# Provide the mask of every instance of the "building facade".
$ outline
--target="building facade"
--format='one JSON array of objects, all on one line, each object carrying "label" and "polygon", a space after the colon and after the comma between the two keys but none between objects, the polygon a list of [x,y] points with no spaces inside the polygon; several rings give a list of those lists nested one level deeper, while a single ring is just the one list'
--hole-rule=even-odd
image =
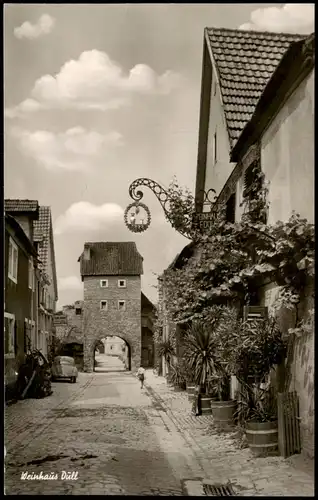
[{"label": "building facade", "polygon": [[134,242],[99,242],[95,243],[85,243],[83,252],[79,258],[81,275],[84,286],[83,330],[84,336],[84,371],[93,371],[95,347],[98,341],[109,336],[117,336],[123,339],[129,347],[131,364],[128,368],[135,371],[141,360],[141,274],[143,274],[143,259],[139,253]]},{"label": "building facade", "polygon": [[58,298],[56,266],[54,244],[53,230],[51,210],[49,206],[39,206],[39,218],[34,223],[34,240],[38,253],[40,261],[40,278],[38,282],[38,345],[45,356],[49,356],[54,342],[53,338],[54,334],[53,316],[56,311],[56,305]]},{"label": "building facade", "polygon": [[[272,224],[279,220],[287,222],[293,211],[314,224],[314,173],[315,169],[314,152],[314,88],[315,38],[314,34],[300,41],[293,43],[286,52],[259,100],[253,116],[244,129],[232,152],[232,160],[237,162],[234,173],[237,178],[237,192],[242,194],[242,187],[246,182],[245,178],[250,168],[256,162],[259,168],[265,175],[265,179],[268,183],[268,199],[269,203],[267,223]],[[296,340],[293,362],[291,367],[292,373],[289,390],[296,390],[299,397],[300,423],[303,450],[311,459],[314,454],[314,327],[310,333]],[[279,294],[279,287],[273,282],[259,288],[258,293],[259,304],[271,310]],[[314,298],[313,283],[309,283],[299,306],[299,314],[306,319],[314,307]],[[282,326],[285,331],[294,325],[293,315],[285,313],[282,319]],[[238,210],[237,219],[242,214]]]},{"label": "building facade", "polygon": [[[273,224],[279,220],[287,221],[294,211],[310,222],[314,222],[314,94],[315,36],[256,32],[212,28],[205,30],[201,98],[198,158],[196,178],[196,193],[197,205],[202,211],[204,193],[211,189],[216,190],[216,211],[220,205],[226,205],[226,218],[228,222],[239,222],[242,217],[242,201],[248,199],[248,190],[253,182],[253,169],[264,173],[268,188],[268,201],[267,224]],[[311,458],[314,453],[314,329],[296,342],[292,367],[292,377],[289,390],[296,390],[299,397],[302,449]],[[262,310],[271,309],[279,291],[275,283],[259,283],[252,304]],[[309,283],[301,307],[301,312],[304,318],[313,307],[313,286]],[[291,326],[290,318],[283,315],[281,325],[286,333]],[[234,378],[232,386],[232,397],[237,386]]]},{"label": "building facade", "polygon": [[58,297],[57,290],[57,281],[54,248],[54,242],[52,225],[51,210],[49,206],[40,207],[37,200],[30,200],[7,199],[5,202],[5,211],[7,215],[13,217],[23,231],[26,236],[35,248],[37,258],[36,265],[30,261],[30,274],[34,272],[34,288],[32,298],[32,316],[31,323],[27,325],[27,331],[26,336],[28,349],[39,349],[46,357],[49,355],[50,347],[53,341],[54,328],[53,327],[53,315],[56,309],[56,302]]},{"label": "building facade", "polygon": [[[6,213],[5,218],[5,234],[4,249],[5,253],[4,272],[4,284],[5,288],[4,307],[4,334],[5,382],[6,392],[10,392],[16,381],[19,368],[24,361],[25,354],[32,342],[36,342],[36,284],[35,271],[37,267],[37,253],[30,240],[16,220]],[[31,210],[31,222],[37,211]]]}]

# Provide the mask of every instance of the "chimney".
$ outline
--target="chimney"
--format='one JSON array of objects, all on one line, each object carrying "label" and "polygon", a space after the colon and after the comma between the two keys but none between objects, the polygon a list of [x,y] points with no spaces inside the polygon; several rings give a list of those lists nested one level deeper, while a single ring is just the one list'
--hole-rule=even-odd
[{"label": "chimney", "polygon": [[84,260],[90,260],[90,247],[86,247],[85,245],[84,250],[84,255],[83,253]]}]

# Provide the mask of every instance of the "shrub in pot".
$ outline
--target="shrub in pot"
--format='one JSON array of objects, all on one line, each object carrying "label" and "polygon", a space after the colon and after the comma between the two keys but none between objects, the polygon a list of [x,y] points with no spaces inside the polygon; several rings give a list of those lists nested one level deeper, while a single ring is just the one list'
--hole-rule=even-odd
[{"label": "shrub in pot", "polygon": [[216,308],[216,314],[211,320],[204,323],[201,321],[194,321],[187,329],[184,339],[184,360],[188,371],[191,375],[192,379],[196,386],[200,386],[202,409],[203,413],[211,414],[210,397],[209,392],[210,382],[211,378],[222,371],[222,364],[218,351],[217,328],[222,316],[222,308]]},{"label": "shrub in pot", "polygon": [[186,380],[184,370],[182,363],[178,363],[175,365],[171,365],[168,377],[169,377],[169,381],[176,389],[185,390],[186,390]]},{"label": "shrub in pot", "polygon": [[236,400],[231,399],[231,382],[230,373],[228,372],[229,366],[223,363],[223,364],[217,373],[209,377],[209,392],[211,396],[211,406],[214,422],[220,429],[226,429],[234,425],[234,416],[236,409]]},{"label": "shrub in pot", "polygon": [[277,409],[277,400],[274,388],[267,384],[262,384],[259,380],[253,384],[248,384],[241,380],[241,385],[240,398],[236,416],[240,422],[243,422],[243,426],[245,430],[247,442],[254,455],[259,456],[276,455],[278,452],[278,432]]},{"label": "shrub in pot", "polygon": [[168,338],[167,340],[162,340],[157,346],[157,354],[160,358],[164,358],[166,360],[168,367],[167,382],[169,383],[170,378],[169,373],[171,369],[171,366],[172,358],[175,354],[175,350],[173,345],[171,341],[172,340]]},{"label": "shrub in pot", "polygon": [[277,365],[283,362],[286,352],[286,348],[282,334],[274,317],[251,321],[243,321],[237,326],[235,344],[232,350],[232,362],[235,367],[235,373],[241,386],[238,410],[236,416],[239,421],[245,428],[250,448],[256,454],[261,455],[271,453],[276,453],[278,444],[277,403],[274,389],[268,383],[271,370]]}]

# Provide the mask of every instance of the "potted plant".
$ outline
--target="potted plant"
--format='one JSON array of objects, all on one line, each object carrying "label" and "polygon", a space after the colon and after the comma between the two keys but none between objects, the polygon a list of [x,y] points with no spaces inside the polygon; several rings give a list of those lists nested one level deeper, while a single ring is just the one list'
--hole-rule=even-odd
[{"label": "potted plant", "polygon": [[175,350],[173,345],[171,341],[172,340],[168,338],[167,340],[163,340],[158,343],[157,349],[157,353],[158,357],[163,358],[164,358],[167,364],[168,369],[167,378],[168,383],[170,379],[169,373],[171,370],[171,364],[172,358],[175,354]]},{"label": "potted plant", "polygon": [[184,358],[187,369],[196,386],[200,386],[201,400],[201,405],[202,413],[208,414],[212,413],[210,401],[211,397],[209,393],[209,386],[212,378],[221,372],[221,361],[217,350],[218,344],[216,336],[216,331],[217,325],[220,320],[220,315],[214,317],[214,321],[204,323],[200,321],[193,322],[186,332],[184,339]]},{"label": "potted plant", "polygon": [[244,426],[249,446],[254,453],[259,455],[276,452],[278,445],[277,403],[274,389],[270,384],[270,374],[272,369],[283,362],[287,348],[282,338],[282,334],[275,319],[271,317],[253,321],[242,321],[237,330],[235,345],[232,352],[232,361],[236,367],[235,372],[241,387],[238,408],[236,415],[239,422]]},{"label": "potted plant", "polygon": [[[209,385],[210,401],[214,422],[219,428],[226,429],[234,425],[234,415],[236,410],[237,402],[236,400],[231,398],[231,373],[229,369],[230,365],[226,362],[220,362],[218,370],[208,380]],[[219,355],[222,353],[219,350]]]},{"label": "potted plant", "polygon": [[175,365],[171,364],[169,374],[169,379],[170,383],[174,386],[175,389],[180,390],[186,390],[186,380],[184,368],[182,365],[182,362],[179,362]]},{"label": "potted plant", "polygon": [[245,430],[247,444],[255,456],[265,456],[273,454],[277,455],[278,447],[278,438],[277,401],[274,388],[267,384],[263,384],[259,382],[252,384],[247,384],[241,381],[240,399],[236,416],[238,421],[242,422]]}]

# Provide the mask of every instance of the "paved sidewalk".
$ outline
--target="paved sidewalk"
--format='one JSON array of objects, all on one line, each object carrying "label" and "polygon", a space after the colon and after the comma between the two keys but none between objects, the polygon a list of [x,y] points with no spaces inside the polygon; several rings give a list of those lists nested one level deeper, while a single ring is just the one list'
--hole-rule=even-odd
[{"label": "paved sidewalk", "polygon": [[167,415],[192,449],[195,457],[204,472],[205,476],[196,481],[188,481],[187,488],[189,495],[204,495],[203,482],[209,483],[226,484],[230,482],[233,486],[235,492],[240,496],[314,496],[314,476],[305,471],[293,466],[297,461],[280,457],[274,457],[258,458],[254,457],[248,448],[239,449],[234,439],[234,433],[219,433],[214,429],[212,416],[204,416],[196,417],[191,414],[191,406],[185,391],[179,392],[168,386],[164,377],[155,376],[152,370],[147,370],[145,384],[147,390],[154,395],[157,400],[164,408]]}]

